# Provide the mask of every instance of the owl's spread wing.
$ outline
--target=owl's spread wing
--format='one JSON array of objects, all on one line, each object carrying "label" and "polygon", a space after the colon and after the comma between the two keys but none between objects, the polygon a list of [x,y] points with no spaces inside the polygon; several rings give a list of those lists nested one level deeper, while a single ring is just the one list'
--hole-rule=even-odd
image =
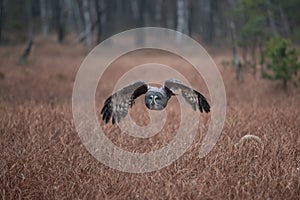
[{"label": "owl's spread wing", "polygon": [[141,95],[146,93],[148,89],[148,85],[146,84],[142,81],[139,81],[125,87],[111,95],[109,98],[107,98],[101,111],[102,116],[102,120],[106,122],[107,124],[109,121],[111,117],[112,119],[112,123],[118,122],[127,115],[129,108],[133,106],[134,104],[134,100]]},{"label": "owl's spread wing", "polygon": [[179,89],[181,90],[182,95],[187,102],[191,105],[194,110],[196,110],[197,104],[201,113],[202,111],[203,113],[203,109],[206,113],[210,112],[210,106],[206,99],[202,94],[195,90],[183,84],[179,81],[174,79],[170,79],[165,81],[164,87],[174,92]]}]

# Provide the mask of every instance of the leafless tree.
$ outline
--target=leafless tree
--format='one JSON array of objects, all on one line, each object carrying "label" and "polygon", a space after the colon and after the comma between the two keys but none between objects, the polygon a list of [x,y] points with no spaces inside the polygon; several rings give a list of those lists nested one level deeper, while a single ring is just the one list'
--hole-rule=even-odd
[{"label": "leafless tree", "polygon": [[[136,0],[132,0],[131,3],[131,7],[133,14],[136,25],[136,27],[143,27],[145,22],[145,3],[144,1]],[[144,42],[144,35],[139,32],[137,32],[136,39],[136,43],[139,44],[143,44]]]},{"label": "leafless tree", "polygon": [[274,17],[271,7],[273,6],[271,1],[269,0],[267,0],[267,14],[269,21],[271,31],[273,35],[277,35],[278,33]]},{"label": "leafless tree", "polygon": [[233,59],[234,65],[236,69],[236,78],[238,81],[242,80],[242,66],[240,62],[238,50],[237,39],[235,25],[233,21],[230,21],[231,36],[232,40]]},{"label": "leafless tree", "polygon": [[[187,2],[183,0],[177,0],[177,31],[182,33],[189,34],[188,21],[188,15]],[[181,34],[178,34],[176,39],[179,44],[181,41]]]},{"label": "leafless tree", "polygon": [[97,30],[97,43],[100,43],[102,41],[103,37],[104,24],[105,18],[105,4],[104,0],[96,0],[94,1],[95,3],[96,16]]},{"label": "leafless tree", "polygon": [[57,34],[57,39],[58,43],[62,43],[64,39],[65,33],[65,25],[64,6],[64,2],[60,0],[53,0],[52,3],[53,8],[54,20],[56,28]]},{"label": "leafless tree", "polygon": [[282,2],[279,2],[279,8],[280,16],[283,26],[284,33],[286,37],[290,37],[291,35],[291,31],[290,26],[287,19],[285,12],[282,5]]},{"label": "leafless tree", "polygon": [[48,10],[47,1],[45,0],[40,0],[40,6],[41,16],[42,28],[42,32],[43,36],[47,36],[49,31],[49,19]]},{"label": "leafless tree", "polygon": [[32,0],[27,0],[25,3],[25,18],[27,26],[27,41],[24,49],[19,59],[19,64],[25,64],[25,62],[31,51],[31,50],[33,43],[33,31],[32,14],[31,10],[32,6]]},{"label": "leafless tree", "polygon": [[83,8],[85,24],[85,37],[86,35],[85,39],[86,47],[88,51],[91,49],[92,41],[91,30],[92,32],[92,25],[90,13],[90,1],[88,0],[83,0]]},{"label": "leafless tree", "polygon": [[3,15],[4,9],[3,0],[0,0],[0,42],[2,39],[2,35],[3,21],[4,13]]}]

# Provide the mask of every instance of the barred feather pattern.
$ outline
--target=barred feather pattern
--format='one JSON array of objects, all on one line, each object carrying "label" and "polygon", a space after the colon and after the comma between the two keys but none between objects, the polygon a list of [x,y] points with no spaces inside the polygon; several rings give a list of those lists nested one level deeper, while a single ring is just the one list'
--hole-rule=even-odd
[{"label": "barred feather pattern", "polygon": [[147,84],[141,81],[139,81],[122,89],[118,91],[108,98],[105,102],[103,107],[101,111],[102,116],[102,120],[108,123],[111,117],[112,120],[113,125],[117,122],[118,122],[128,114],[128,110],[133,106],[135,102],[134,102],[137,97],[147,92]]},{"label": "barred feather pattern", "polygon": [[176,90],[181,90],[181,93],[185,100],[191,105],[194,110],[198,107],[201,113],[203,112],[203,109],[206,113],[210,112],[210,106],[205,97],[199,92],[183,84],[179,81],[175,79],[168,79],[170,80],[166,80],[164,86],[168,88],[170,90],[175,93]]}]

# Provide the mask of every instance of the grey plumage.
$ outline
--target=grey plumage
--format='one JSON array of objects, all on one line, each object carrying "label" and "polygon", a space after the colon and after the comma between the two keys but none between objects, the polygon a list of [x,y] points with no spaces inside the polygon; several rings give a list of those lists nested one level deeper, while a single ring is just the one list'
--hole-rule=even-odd
[{"label": "grey plumage", "polygon": [[145,94],[145,104],[149,110],[163,110],[167,105],[169,99],[175,94],[174,92],[181,89],[181,93],[184,98],[193,108],[195,111],[197,106],[201,112],[205,111],[206,113],[210,112],[210,106],[204,96],[195,90],[183,84],[179,80],[172,79],[165,81],[163,86],[159,88],[151,86],[147,84],[142,81],[138,81],[121,89],[108,98],[107,98],[101,111],[102,118],[107,124],[112,117],[112,123],[118,122],[128,114],[128,110],[133,106],[136,98],[144,94]]},{"label": "grey plumage", "polygon": [[153,110],[161,110],[165,108],[172,94],[167,92],[164,88],[165,87],[158,88],[150,86],[148,86],[148,90],[145,95],[145,103],[148,109]]}]

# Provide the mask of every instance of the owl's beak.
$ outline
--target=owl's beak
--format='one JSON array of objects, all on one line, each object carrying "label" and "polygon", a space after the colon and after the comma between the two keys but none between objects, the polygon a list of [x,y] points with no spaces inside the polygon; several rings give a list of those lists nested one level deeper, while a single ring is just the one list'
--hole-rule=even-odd
[{"label": "owl's beak", "polygon": [[155,103],[153,99],[150,104],[153,106],[155,105]]}]

